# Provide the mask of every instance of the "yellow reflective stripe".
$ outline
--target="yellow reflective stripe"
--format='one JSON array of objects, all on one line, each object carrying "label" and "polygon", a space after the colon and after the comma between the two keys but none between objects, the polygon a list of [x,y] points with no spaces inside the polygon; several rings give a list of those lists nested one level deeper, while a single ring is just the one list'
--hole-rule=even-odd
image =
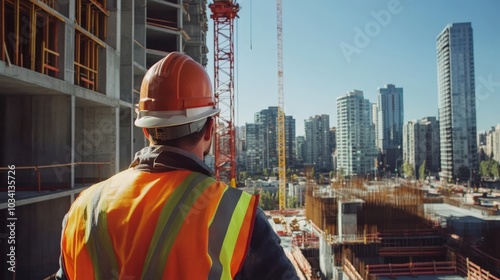
[{"label": "yellow reflective stripe", "polygon": [[231,189],[226,186],[224,192],[218,202],[217,208],[209,226],[208,247],[208,252],[209,256],[212,261],[208,277],[208,280],[218,280],[222,278],[224,264],[221,262],[220,258],[229,225],[235,210],[242,194],[242,192],[235,189]]},{"label": "yellow reflective stripe", "polygon": [[108,231],[107,220],[107,215],[106,211],[107,205],[104,200],[100,200],[103,190],[103,185],[98,185],[93,193],[88,199],[86,207],[84,219],[86,219],[85,228],[85,235],[86,245],[93,264],[94,276],[96,280],[103,280],[114,279],[119,273],[115,254]]},{"label": "yellow reflective stripe", "polygon": [[232,279],[231,272],[231,263],[232,257],[244,219],[250,203],[252,196],[246,193],[242,193],[238,202],[234,210],[231,220],[227,229],[226,233],[220,254],[219,258],[223,268],[221,279]]}]

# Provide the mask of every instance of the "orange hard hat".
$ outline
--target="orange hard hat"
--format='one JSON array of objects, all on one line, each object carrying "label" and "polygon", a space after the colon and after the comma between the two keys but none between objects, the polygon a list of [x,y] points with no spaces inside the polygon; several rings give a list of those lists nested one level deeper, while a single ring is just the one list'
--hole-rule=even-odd
[{"label": "orange hard hat", "polygon": [[171,52],[165,57],[153,65],[147,72],[141,84],[140,97],[138,108],[138,115],[135,121],[136,126],[144,128],[153,128],[179,126],[196,122],[218,114],[221,110],[215,107],[212,88],[210,79],[204,68],[190,57],[184,54],[177,52]]}]

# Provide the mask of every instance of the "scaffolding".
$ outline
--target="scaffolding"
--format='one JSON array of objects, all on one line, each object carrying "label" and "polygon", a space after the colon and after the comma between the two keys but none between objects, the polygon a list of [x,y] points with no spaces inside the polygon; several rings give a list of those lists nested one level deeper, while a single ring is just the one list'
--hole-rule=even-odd
[{"label": "scaffolding", "polygon": [[75,84],[89,89],[95,91],[102,91],[99,87],[99,52],[100,48],[105,48],[106,29],[107,19],[109,12],[105,9],[106,5],[106,0],[76,0],[75,6],[76,10],[75,16],[76,23],[75,30],[75,57],[74,61],[75,71]]},{"label": "scaffolding", "polygon": [[75,7],[75,38],[58,38],[62,36],[68,36],[64,32],[65,18],[59,13],[61,9],[57,1],[52,0],[38,1],[6,0],[0,0],[0,37],[2,41],[0,45],[0,59],[7,62],[7,65],[14,65],[29,69],[59,79],[64,79],[63,73],[64,63],[60,56],[65,48],[65,40],[75,40],[75,55],[74,60],[75,76],[74,83],[94,91],[103,91],[99,86],[99,50],[105,47],[107,20],[109,13],[106,9],[106,0],[76,0]]},{"label": "scaffolding", "polygon": [[58,29],[65,20],[50,7],[55,5],[54,1],[37,2],[6,0],[0,0],[0,34],[2,41],[0,45],[1,52],[0,58],[8,63],[22,67],[54,77],[58,77],[59,71],[58,58],[59,60]]}]

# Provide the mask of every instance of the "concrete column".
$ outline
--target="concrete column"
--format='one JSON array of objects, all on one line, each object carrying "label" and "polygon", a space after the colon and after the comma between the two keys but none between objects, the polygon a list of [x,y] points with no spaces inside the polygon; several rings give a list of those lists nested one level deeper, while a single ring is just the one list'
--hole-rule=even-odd
[{"label": "concrete column", "polygon": [[[146,49],[145,51],[146,43],[146,4],[145,4],[147,0],[137,1],[136,0],[134,8],[134,39],[139,44],[134,44],[134,57],[133,61],[145,68],[146,66]],[[141,77],[142,80],[142,74]],[[137,83],[136,86],[137,89]]]},{"label": "concrete column", "polygon": [[104,54],[105,55],[106,67],[105,71],[100,71],[99,78],[101,86],[105,82],[105,92],[108,97],[113,98],[120,99],[122,85],[120,79],[121,72],[120,61],[120,54],[111,47],[107,46]]},{"label": "concrete column", "polygon": [[[73,94],[71,97],[71,150],[71,163],[75,163],[75,135],[76,111],[75,113],[76,107],[76,98]],[[74,188],[75,184],[75,167],[73,164],[71,167],[71,177],[70,181],[71,185],[71,188]],[[72,195],[71,199],[71,203],[72,203],[74,199]]]},{"label": "concrete column", "polygon": [[[107,8],[109,12],[110,16],[108,18],[107,24],[106,43],[114,49],[120,54],[120,45],[121,23],[121,5],[122,1],[116,0],[107,1]],[[127,1],[129,0],[124,0]]]},{"label": "concrete column", "polygon": [[107,33],[106,42],[108,45],[103,55],[105,55],[106,67],[106,71],[99,77],[101,81],[105,82],[106,87],[105,90],[106,95],[112,98],[119,99],[121,86],[120,79],[120,71],[121,29],[121,1],[111,0],[107,2],[107,7],[110,13],[107,23]]},{"label": "concrete column", "polygon": [[126,102],[133,102],[132,94],[133,88],[133,75],[134,71],[133,67],[134,55],[133,57],[134,39],[134,0],[124,0],[121,5],[121,25],[120,58],[120,71],[119,79],[121,88],[120,95],[120,99]]},{"label": "concrete column", "polygon": [[[130,112],[130,121],[131,123],[130,128],[131,138],[130,136],[131,141],[130,150],[131,158],[131,162],[133,159],[136,151],[135,146],[136,138],[134,132],[135,130],[139,130],[139,128],[136,128],[134,124],[134,110],[132,107],[129,112]],[[137,150],[138,152],[138,149]]]},{"label": "concrete column", "polygon": [[64,45],[63,58],[62,56],[64,68],[64,80],[72,84],[74,83],[74,75],[75,71],[74,67],[75,45],[75,30],[73,24],[66,22],[64,25],[64,34],[63,39]]},{"label": "concrete column", "polygon": [[64,23],[64,35],[61,41],[65,42],[64,43],[63,58],[62,56],[64,71],[64,75],[63,79],[68,82],[72,84],[74,83],[74,67],[75,45],[75,31],[74,27],[75,17],[75,1],[67,1],[68,9],[68,16],[67,14],[69,20]]},{"label": "concrete column", "polygon": [[121,145],[120,140],[120,107],[118,106],[114,108],[115,110],[115,159],[115,173],[121,172],[120,171],[120,158],[121,160],[120,153],[120,149]]}]

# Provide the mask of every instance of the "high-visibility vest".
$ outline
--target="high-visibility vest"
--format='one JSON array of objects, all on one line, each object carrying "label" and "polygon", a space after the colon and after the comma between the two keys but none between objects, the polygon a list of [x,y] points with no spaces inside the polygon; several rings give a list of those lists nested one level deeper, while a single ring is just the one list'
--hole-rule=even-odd
[{"label": "high-visibility vest", "polygon": [[232,279],[241,268],[249,246],[258,201],[258,197],[229,187],[203,174],[184,170],[156,173],[129,169],[82,192],[72,205],[68,213],[61,243],[64,266],[68,279],[118,279],[122,280],[133,279]]}]

